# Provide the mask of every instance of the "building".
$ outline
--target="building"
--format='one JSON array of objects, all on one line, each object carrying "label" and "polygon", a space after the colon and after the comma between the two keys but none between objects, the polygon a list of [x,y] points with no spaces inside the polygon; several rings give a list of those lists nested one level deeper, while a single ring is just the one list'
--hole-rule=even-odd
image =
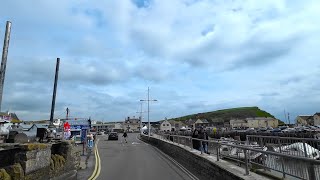
[{"label": "building", "polygon": [[114,130],[116,122],[104,122],[106,123],[98,124],[92,124],[92,126],[97,132],[106,131],[112,131],[113,128]]},{"label": "building", "polygon": [[320,125],[320,112],[317,112],[313,115],[301,115],[297,116],[295,120],[297,125],[300,125],[305,126],[309,125],[313,126],[313,125],[317,126]]},{"label": "building", "polygon": [[124,122],[123,124],[123,128],[127,131],[134,132],[139,132],[141,127],[140,126],[140,118],[135,118],[135,116],[132,117],[134,118],[127,117]]},{"label": "building", "polygon": [[172,129],[171,123],[167,120],[165,120],[161,122],[160,127],[160,131],[163,132],[170,132]]},{"label": "building", "polygon": [[230,126],[233,128],[239,127],[242,128],[254,128],[267,127],[271,127],[275,128],[278,127],[278,120],[271,117],[253,117],[255,118],[238,119],[234,119],[230,120]]},{"label": "building", "polygon": [[318,112],[313,115],[314,124],[312,125],[319,126],[320,124],[320,112]]},{"label": "building", "polygon": [[314,124],[313,120],[313,116],[311,115],[300,115],[298,116],[297,116],[295,120],[296,124],[305,126],[306,125],[312,125]]},{"label": "building", "polygon": [[0,112],[0,120],[12,121],[10,122],[12,123],[20,123],[23,121],[19,120],[19,119],[15,113],[5,112]]},{"label": "building", "polygon": [[230,124],[231,128],[247,128],[249,126],[247,120],[239,119],[232,119],[231,121],[230,119]]}]

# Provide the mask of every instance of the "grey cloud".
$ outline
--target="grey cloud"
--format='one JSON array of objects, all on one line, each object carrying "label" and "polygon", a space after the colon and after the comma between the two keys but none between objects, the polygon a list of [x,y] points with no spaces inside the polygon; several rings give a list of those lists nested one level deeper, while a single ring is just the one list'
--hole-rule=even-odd
[{"label": "grey cloud", "polygon": [[302,81],[304,77],[296,76],[292,77],[291,77],[287,79],[283,80],[280,81],[280,84],[285,85],[287,85],[293,83],[297,83]]},{"label": "grey cloud", "polygon": [[259,95],[261,96],[265,96],[269,97],[278,96],[281,94],[277,92],[271,92],[269,93],[263,93]]}]

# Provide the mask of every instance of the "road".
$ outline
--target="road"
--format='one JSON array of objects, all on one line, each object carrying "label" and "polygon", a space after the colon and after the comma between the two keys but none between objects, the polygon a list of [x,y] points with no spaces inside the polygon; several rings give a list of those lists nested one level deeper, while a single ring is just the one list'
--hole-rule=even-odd
[{"label": "road", "polygon": [[184,168],[169,157],[156,148],[139,140],[137,134],[130,133],[128,139],[128,143],[123,142],[122,134],[119,134],[119,141],[107,141],[107,135],[102,135],[98,137],[99,139],[98,147],[101,163],[101,170],[99,175],[97,179],[100,180],[196,180],[197,178]]}]

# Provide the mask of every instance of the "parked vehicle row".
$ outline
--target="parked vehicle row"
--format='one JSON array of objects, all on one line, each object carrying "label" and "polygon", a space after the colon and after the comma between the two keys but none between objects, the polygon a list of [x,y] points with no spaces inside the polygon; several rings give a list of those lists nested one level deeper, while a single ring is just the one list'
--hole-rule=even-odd
[{"label": "parked vehicle row", "polygon": [[320,134],[320,126],[308,126],[292,127],[284,126],[280,126],[276,128],[269,127],[253,128],[245,128],[247,129],[241,128],[236,128],[232,129],[232,131],[241,132],[249,132],[258,133],[262,132],[269,133],[288,133],[311,132],[319,132]]}]

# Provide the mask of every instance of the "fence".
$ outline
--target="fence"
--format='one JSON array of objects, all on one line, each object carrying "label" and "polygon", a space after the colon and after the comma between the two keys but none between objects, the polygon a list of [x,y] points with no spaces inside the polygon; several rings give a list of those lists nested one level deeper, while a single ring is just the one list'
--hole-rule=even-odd
[{"label": "fence", "polygon": [[[285,139],[280,139],[280,143],[283,142],[284,144],[278,146],[279,151],[273,151],[267,150],[266,144],[261,137],[248,137],[249,141],[245,143],[246,142],[227,140],[220,140],[216,139],[212,140],[197,139],[192,137],[175,135],[161,134],[159,138],[167,141],[171,141],[188,147],[192,150],[196,142],[203,144],[207,144],[209,154],[215,156],[218,162],[222,158],[231,161],[244,168],[246,175],[249,175],[250,170],[259,170],[279,176],[283,176],[281,178],[292,177],[299,179],[305,179],[320,180],[320,161],[310,157],[287,153],[284,153],[282,146],[287,145],[291,142],[284,143]],[[303,139],[306,141],[302,145],[304,144],[305,150],[304,152],[308,152],[308,146],[307,142],[312,141],[311,139]],[[254,142],[261,142],[258,144],[249,144],[250,140],[260,140]],[[298,142],[297,138],[293,138],[292,140],[296,139]]]},{"label": "fence", "polygon": [[268,136],[264,136],[248,135],[247,138],[247,142],[249,143],[256,142],[261,146],[265,146],[269,147],[268,150],[279,152],[283,154],[293,155],[294,156],[298,156],[315,159],[319,159],[320,157],[320,141],[319,139],[309,138],[302,138],[288,137]]}]

